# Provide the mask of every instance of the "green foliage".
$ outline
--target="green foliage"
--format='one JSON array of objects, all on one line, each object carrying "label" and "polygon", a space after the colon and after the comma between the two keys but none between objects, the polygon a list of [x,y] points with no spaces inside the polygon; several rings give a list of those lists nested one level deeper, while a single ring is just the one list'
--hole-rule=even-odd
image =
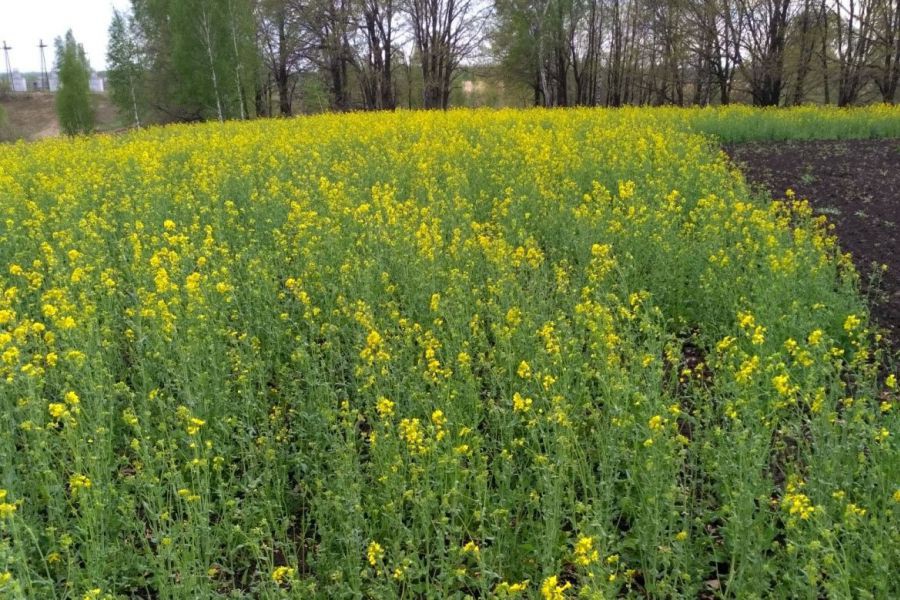
[{"label": "green foliage", "polygon": [[763,109],[753,108],[746,105],[734,105],[725,110],[704,109],[700,110],[683,109],[671,107],[658,110],[656,114],[669,114],[690,124],[696,131],[712,135],[727,143],[770,140],[856,139],[900,137],[900,119],[894,106],[885,104],[876,104],[850,111],[844,108],[808,105],[789,108],[772,107]]},{"label": "green foliage", "polygon": [[107,56],[108,67],[107,78],[111,99],[132,124],[139,127],[145,118],[147,106],[144,84],[145,74],[141,59],[141,51],[137,42],[133,19],[115,9],[112,23],[109,29],[109,42]]},{"label": "green foliage", "polygon": [[[130,49],[137,53],[146,67],[141,73],[144,94],[148,102],[157,108],[161,120],[191,120],[245,118],[252,115],[254,86],[259,68],[255,36],[256,30],[251,4],[245,0],[133,0],[134,17],[129,26],[129,38],[141,42]],[[122,28],[114,20],[112,27]],[[110,52],[114,41],[111,36]]]},{"label": "green foliage", "polygon": [[492,32],[492,47],[506,77],[509,81],[518,81],[532,86],[536,84],[538,66],[537,57],[537,47],[534,34],[540,15],[536,6],[521,0],[496,0],[495,7],[497,26]]},{"label": "green foliage", "polygon": [[9,130],[7,123],[6,115],[4,110],[2,106],[0,106],[0,142],[9,140],[13,138],[12,134]]},{"label": "green foliage", "polygon": [[90,96],[89,80],[90,68],[83,47],[77,43],[70,29],[64,39],[56,38],[57,54],[57,68],[59,72],[60,88],[56,96],[56,109],[62,131],[68,135],[93,132],[95,118]]}]

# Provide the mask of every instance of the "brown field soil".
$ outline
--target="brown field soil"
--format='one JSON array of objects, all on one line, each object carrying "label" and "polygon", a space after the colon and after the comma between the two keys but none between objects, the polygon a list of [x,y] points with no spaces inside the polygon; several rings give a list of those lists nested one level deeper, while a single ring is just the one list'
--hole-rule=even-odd
[{"label": "brown field soil", "polygon": [[[760,191],[780,199],[789,187],[800,198],[808,199],[816,212],[826,215],[833,224],[843,251],[850,252],[861,276],[863,291],[869,296],[873,316],[878,324],[885,328],[895,349],[900,349],[900,139],[875,140],[830,140],[751,143],[725,146],[725,150],[745,175],[748,182]],[[881,265],[887,265],[887,271],[881,272]]]},{"label": "brown field soil", "polygon": [[[30,141],[60,135],[60,130],[55,110],[55,94],[43,92],[28,92],[14,94],[8,93],[0,96],[0,105],[5,115],[5,123],[0,126],[0,141],[11,141],[22,139]],[[106,94],[91,94],[95,109],[96,126],[98,131],[112,131],[120,127],[120,120],[117,112]]]}]

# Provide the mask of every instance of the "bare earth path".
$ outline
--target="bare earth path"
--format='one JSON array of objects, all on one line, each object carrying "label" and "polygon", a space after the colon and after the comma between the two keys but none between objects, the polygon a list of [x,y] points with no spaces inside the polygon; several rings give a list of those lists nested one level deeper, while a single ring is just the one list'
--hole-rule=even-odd
[{"label": "bare earth path", "polygon": [[[0,105],[6,114],[6,123],[0,127],[0,141],[11,141],[19,139],[31,141],[60,135],[60,129],[56,114],[54,94],[41,92],[27,92],[0,96]],[[95,109],[95,118],[98,131],[110,131],[120,127],[120,119],[108,96],[104,94],[93,94],[92,99]]]}]

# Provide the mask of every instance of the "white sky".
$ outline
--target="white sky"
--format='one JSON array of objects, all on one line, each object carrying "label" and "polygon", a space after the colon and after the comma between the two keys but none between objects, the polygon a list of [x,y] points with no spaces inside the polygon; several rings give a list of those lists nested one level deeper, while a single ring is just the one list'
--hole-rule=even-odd
[{"label": "white sky", "polygon": [[[49,47],[45,49],[48,69],[52,69],[55,58],[54,40],[71,28],[77,41],[83,45],[92,68],[96,70],[104,70],[106,65],[106,49],[108,37],[108,28],[111,21],[114,7],[122,10],[130,8],[130,0],[0,0],[0,45],[4,39],[12,48],[9,52],[11,67],[22,72],[38,72],[40,68],[40,52],[37,46],[41,38]],[[0,74],[5,73],[5,63],[0,49]]]}]

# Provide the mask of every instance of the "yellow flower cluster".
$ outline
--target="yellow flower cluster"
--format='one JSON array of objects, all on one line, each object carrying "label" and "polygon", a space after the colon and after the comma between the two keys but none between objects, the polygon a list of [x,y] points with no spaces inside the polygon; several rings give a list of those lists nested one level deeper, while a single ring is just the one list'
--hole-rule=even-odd
[{"label": "yellow flower cluster", "polygon": [[280,584],[294,578],[296,572],[294,568],[285,566],[279,566],[274,569],[271,575],[271,578],[275,583]]},{"label": "yellow flower cluster", "polygon": [[575,562],[579,565],[584,566],[588,566],[600,560],[599,550],[595,546],[595,542],[593,538],[589,536],[580,536],[577,541],[574,548]]},{"label": "yellow flower cluster", "polygon": [[0,489],[0,519],[4,519],[8,518],[14,514],[18,508],[17,504],[8,502],[6,500],[8,493],[6,489]]},{"label": "yellow flower cluster", "polygon": [[384,558],[384,549],[378,542],[372,541],[368,546],[366,553],[368,563],[374,567]]},{"label": "yellow flower cluster", "polygon": [[78,496],[81,491],[92,487],[92,481],[85,475],[76,473],[69,477],[68,481],[70,490],[73,496]]},{"label": "yellow flower cluster", "polygon": [[561,585],[557,576],[553,575],[546,578],[543,581],[540,589],[541,597],[545,600],[565,600],[565,592],[573,587],[570,581]]}]

